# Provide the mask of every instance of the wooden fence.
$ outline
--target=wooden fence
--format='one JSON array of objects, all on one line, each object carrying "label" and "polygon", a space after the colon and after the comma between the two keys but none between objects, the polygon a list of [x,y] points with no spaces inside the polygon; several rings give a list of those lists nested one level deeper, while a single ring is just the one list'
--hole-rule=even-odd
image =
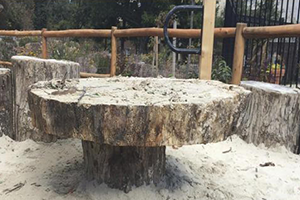
[{"label": "wooden fence", "polygon": [[[117,39],[124,37],[163,37],[163,29],[159,28],[145,28],[123,29],[117,29],[116,27],[112,27],[112,29],[89,29],[50,31],[44,29],[40,31],[8,31],[0,30],[0,36],[13,36],[17,37],[34,36],[42,37],[42,56],[44,59],[48,59],[47,46],[47,38],[77,37],[96,37],[111,38],[111,57],[110,74],[99,74],[81,73],[81,77],[85,78],[90,77],[106,77],[115,76],[116,72],[117,54]],[[233,62],[232,81],[233,84],[240,84],[242,77],[245,43],[246,39],[261,38],[275,38],[296,37],[300,37],[300,24],[296,25],[271,26],[265,27],[249,27],[245,24],[239,23],[236,28],[214,28],[214,38],[235,38],[235,50]],[[179,38],[199,38],[201,35],[201,29],[169,29],[169,36]],[[207,66],[208,76],[211,76],[211,66]],[[11,65],[9,62],[0,62],[3,65]],[[213,51],[213,47],[211,47],[210,51]]]}]

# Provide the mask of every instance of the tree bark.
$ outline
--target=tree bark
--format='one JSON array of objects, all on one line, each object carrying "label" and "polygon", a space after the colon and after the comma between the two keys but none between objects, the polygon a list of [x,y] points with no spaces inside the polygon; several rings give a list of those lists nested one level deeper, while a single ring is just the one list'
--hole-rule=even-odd
[{"label": "tree bark", "polygon": [[54,134],[59,137],[69,137],[80,138],[83,142],[84,158],[88,180],[96,179],[99,183],[105,183],[110,187],[129,192],[133,186],[139,186],[152,183],[158,184],[165,171],[165,146],[175,145],[179,146],[222,141],[228,137],[236,120],[243,110],[243,105],[250,92],[238,86],[233,86],[214,81],[168,79],[136,78],[115,77],[104,79],[75,80],[67,82],[65,86],[59,90],[54,88],[61,84],[54,80],[47,82],[40,82],[31,86],[28,99],[34,126],[48,134]]},{"label": "tree bark", "polygon": [[56,140],[56,137],[52,136],[53,135],[44,134],[36,129],[32,125],[28,103],[28,94],[29,86],[39,81],[45,81],[53,79],[64,79],[79,78],[79,64],[65,61],[47,60],[30,57],[20,56],[12,56],[13,70],[14,92],[13,113],[14,111],[13,119],[14,123],[13,138],[18,141],[23,141],[27,139],[31,139],[36,141],[51,142]]},{"label": "tree bark", "polygon": [[75,137],[83,140],[118,146],[162,146],[199,144],[223,141],[230,135],[235,121],[244,108],[244,104],[250,92],[238,86],[231,86],[214,81],[163,79],[139,78],[123,78],[96,79],[82,80],[69,82],[61,93],[48,87],[57,84],[53,82],[39,83],[33,86],[29,95],[29,102],[35,127],[42,130],[49,134],[54,134],[60,137]]},{"label": "tree bark", "polygon": [[237,126],[233,133],[240,135],[244,140],[250,143],[254,143],[256,145],[263,144],[267,147],[271,147],[279,144],[284,146],[295,154],[299,148],[300,130],[300,94],[299,90],[273,84],[251,81],[245,81],[240,85],[253,92],[246,103],[246,109],[240,116],[240,118],[237,122]]},{"label": "tree bark", "polygon": [[88,180],[96,180],[100,183],[106,183],[109,187],[122,190],[127,193],[131,190],[133,186],[139,187],[145,184],[149,185],[151,183],[158,184],[162,178],[165,172],[165,162],[166,158],[165,153],[165,147],[120,147],[85,141],[82,141],[85,167]]},{"label": "tree bark", "polygon": [[12,81],[11,70],[9,69],[4,68],[0,68],[0,138],[3,134],[12,137],[13,130],[12,105]]}]

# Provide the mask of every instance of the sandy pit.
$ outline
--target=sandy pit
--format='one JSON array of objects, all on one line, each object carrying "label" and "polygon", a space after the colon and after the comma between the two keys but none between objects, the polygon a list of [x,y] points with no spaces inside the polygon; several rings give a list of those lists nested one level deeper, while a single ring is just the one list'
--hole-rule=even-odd
[{"label": "sandy pit", "polygon": [[[84,174],[81,141],[72,139],[59,141],[51,144],[37,143],[30,140],[18,143],[11,140],[7,137],[0,138],[0,200],[17,200],[21,199],[28,200],[90,200],[147,199],[151,200],[155,199],[162,200],[184,199],[243,200],[299,200],[300,194],[300,157],[289,152],[284,148],[279,146],[268,150],[262,146],[258,147],[246,143],[234,135],[226,141],[214,144],[187,146],[177,149],[167,148],[167,171],[165,180],[157,187],[153,185],[135,188],[127,194],[118,190],[110,189],[104,185],[99,186],[94,182],[86,183]],[[266,163],[271,166],[262,167]]]}]

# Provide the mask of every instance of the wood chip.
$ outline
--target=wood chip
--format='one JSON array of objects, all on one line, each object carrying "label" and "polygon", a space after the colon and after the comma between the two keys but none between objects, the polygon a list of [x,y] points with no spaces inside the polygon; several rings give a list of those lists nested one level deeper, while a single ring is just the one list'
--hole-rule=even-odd
[{"label": "wood chip", "polygon": [[228,153],[232,151],[232,150],[231,146],[230,149],[226,151],[221,152],[224,153],[222,154]]},{"label": "wood chip", "polygon": [[272,162],[267,162],[263,164],[260,164],[260,167],[267,167],[272,166],[273,167],[276,165]]},{"label": "wood chip", "polygon": [[13,186],[13,188],[9,189],[7,189],[3,190],[3,193],[8,194],[12,192],[20,190],[26,183],[26,181],[23,183],[19,183]]}]

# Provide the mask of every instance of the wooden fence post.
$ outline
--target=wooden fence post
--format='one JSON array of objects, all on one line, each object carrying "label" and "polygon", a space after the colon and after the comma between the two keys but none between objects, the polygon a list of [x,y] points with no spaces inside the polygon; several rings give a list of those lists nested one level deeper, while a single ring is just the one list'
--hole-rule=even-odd
[{"label": "wooden fence post", "polygon": [[42,30],[42,57],[43,59],[47,59],[48,58],[47,47],[47,39],[44,35],[44,32],[48,30],[44,28]]},{"label": "wooden fence post", "polygon": [[117,41],[115,36],[114,33],[117,29],[117,27],[112,27],[111,32],[111,63],[110,74],[111,76],[115,76],[116,74],[117,56]]},{"label": "wooden fence post", "polygon": [[241,83],[243,68],[244,61],[245,43],[245,39],[243,35],[243,31],[247,26],[247,24],[243,23],[239,23],[237,24],[235,40],[234,55],[233,62],[232,75],[232,79],[231,83],[237,85],[238,85]]},{"label": "wooden fence post", "polygon": [[157,36],[155,36],[155,65],[158,70],[159,64],[159,37]]},{"label": "wooden fence post", "polygon": [[202,51],[199,62],[199,78],[202,79],[207,80],[211,80],[212,67],[213,57],[214,37],[215,20],[216,4],[216,0],[203,0],[204,8],[203,24],[202,39]]}]

